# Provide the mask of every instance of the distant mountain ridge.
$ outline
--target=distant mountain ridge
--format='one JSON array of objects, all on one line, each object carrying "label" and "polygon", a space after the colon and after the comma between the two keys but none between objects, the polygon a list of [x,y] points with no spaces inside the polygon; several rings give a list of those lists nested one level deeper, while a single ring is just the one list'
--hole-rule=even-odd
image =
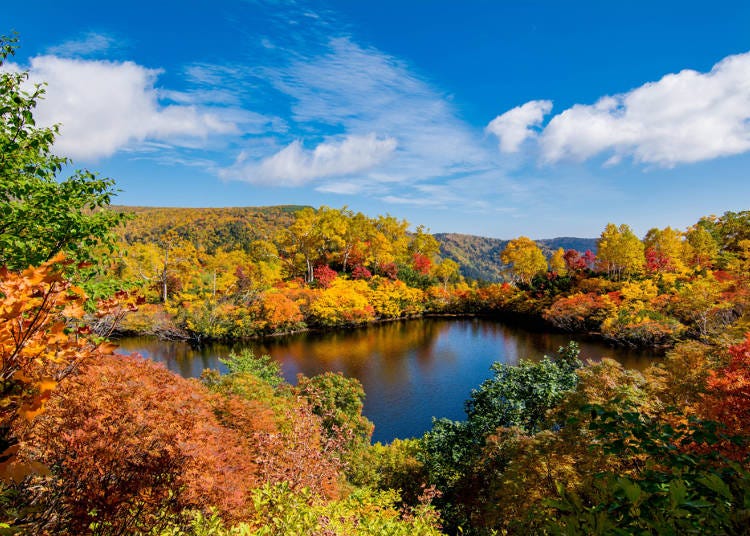
[{"label": "distant mountain ridge", "polygon": [[[500,257],[509,240],[456,233],[436,233],[435,237],[440,243],[440,255],[444,258],[452,259],[460,265],[462,275],[468,278],[493,282],[503,280],[503,267]],[[572,249],[583,252],[589,249],[596,254],[597,238],[558,237],[549,239],[535,240],[548,258],[554,251],[561,247],[565,250]]]}]

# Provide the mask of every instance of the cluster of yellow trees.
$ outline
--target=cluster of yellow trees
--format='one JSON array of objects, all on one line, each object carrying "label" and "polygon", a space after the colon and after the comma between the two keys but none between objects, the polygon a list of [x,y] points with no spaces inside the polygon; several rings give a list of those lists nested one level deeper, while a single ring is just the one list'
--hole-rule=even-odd
[{"label": "cluster of yellow trees", "polygon": [[611,340],[645,346],[670,345],[684,336],[705,339],[744,315],[748,304],[748,270],[750,266],[750,212],[727,213],[722,216],[704,218],[684,232],[670,228],[651,229],[641,241],[627,225],[608,224],[599,238],[597,254],[557,250],[548,262],[536,244],[524,237],[511,241],[502,256],[523,295],[524,312],[541,315],[557,327],[576,332],[599,332]]},{"label": "cluster of yellow trees", "polygon": [[[596,258],[583,259],[576,257],[560,248],[554,252],[548,262],[538,245],[530,239],[523,236],[509,242],[501,256],[503,262],[511,267],[512,277],[527,284],[533,277],[550,271],[563,276],[572,270],[588,268],[606,273],[610,279],[619,280],[645,274],[686,273],[693,269],[707,268],[716,265],[719,248],[716,240],[706,228],[712,219],[706,219],[684,232],[667,227],[663,229],[652,228],[641,241],[627,224],[608,224],[599,238]],[[744,250],[750,249],[750,242],[739,246]]]},{"label": "cluster of yellow trees", "polygon": [[[458,265],[450,259],[435,263],[440,244],[421,226],[412,233],[408,232],[408,222],[389,216],[372,218],[344,209],[319,208],[303,208],[270,216],[277,218],[276,225],[267,225],[251,240],[246,237],[253,231],[238,225],[241,219],[230,210],[167,209],[175,219],[170,227],[158,215],[158,211],[136,211],[136,217],[120,229],[120,254],[113,258],[113,267],[102,280],[123,287],[136,288],[149,303],[122,324],[125,330],[183,335],[199,338],[247,337],[267,333],[291,331],[308,326],[330,327],[420,314],[426,311],[423,290],[434,285],[446,286],[459,278]],[[232,250],[219,243],[222,237]]]}]

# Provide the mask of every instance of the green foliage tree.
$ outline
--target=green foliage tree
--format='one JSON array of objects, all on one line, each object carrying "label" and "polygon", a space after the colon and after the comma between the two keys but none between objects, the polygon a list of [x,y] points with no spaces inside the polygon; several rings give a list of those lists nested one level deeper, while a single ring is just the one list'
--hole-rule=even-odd
[{"label": "green foliage tree", "polygon": [[100,178],[85,169],[77,171],[67,179],[59,181],[58,176],[70,162],[67,158],[54,155],[51,150],[60,126],[38,127],[32,113],[45,92],[44,86],[38,84],[27,90],[28,72],[18,72],[1,68],[16,51],[17,37],[0,37],[0,149],[0,263],[14,270],[40,264],[62,251],[76,261],[91,261],[97,247],[103,244],[112,246],[112,229],[125,218],[124,214],[105,210],[114,194],[112,179]]},{"label": "green foliage tree", "polygon": [[334,442],[344,465],[350,465],[350,457],[361,453],[369,444],[374,426],[362,413],[365,394],[360,382],[353,378],[346,378],[342,374],[329,372],[309,378],[300,374],[295,391],[308,401],[314,414],[321,418],[323,429]]},{"label": "green foliage tree", "polygon": [[444,495],[439,501],[448,526],[454,528],[471,525],[473,506],[486,501],[489,483],[484,481],[484,472],[480,462],[487,438],[502,428],[517,427],[527,433],[533,433],[552,423],[546,422],[546,413],[562,401],[565,396],[575,388],[578,380],[576,370],[583,365],[578,359],[579,349],[576,343],[571,342],[567,347],[561,347],[555,360],[545,357],[537,363],[524,360],[517,366],[496,363],[492,366],[493,376],[472,392],[471,397],[466,403],[467,420],[458,422],[440,418],[433,422],[433,428],[422,438],[424,451],[420,454],[430,477],[430,483],[436,486]]},{"label": "green foliage tree", "polygon": [[232,351],[226,359],[220,359],[221,363],[226,366],[230,374],[241,373],[250,373],[267,383],[273,387],[277,387],[283,383],[284,379],[281,373],[281,365],[269,355],[255,356],[253,351],[248,349],[244,349],[238,354]]},{"label": "green foliage tree", "polygon": [[622,408],[608,409],[595,405],[582,408],[582,412],[590,415],[591,440],[601,444],[605,452],[631,467],[629,474],[618,471],[609,471],[599,474],[589,497],[584,497],[561,482],[557,483],[559,499],[546,502],[553,510],[547,521],[546,533],[571,535],[596,534],[745,534],[750,520],[750,473],[739,463],[726,463],[714,449],[722,439],[722,430],[716,423],[685,419],[679,414],[677,424],[668,424],[648,416],[631,405],[625,404]]}]

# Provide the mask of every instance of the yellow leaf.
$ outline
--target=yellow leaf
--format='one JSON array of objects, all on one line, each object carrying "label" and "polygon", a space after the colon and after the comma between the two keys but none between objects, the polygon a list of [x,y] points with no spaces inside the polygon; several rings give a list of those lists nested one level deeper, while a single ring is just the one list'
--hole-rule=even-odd
[{"label": "yellow leaf", "polygon": [[61,314],[65,317],[70,318],[80,318],[84,315],[84,310],[82,306],[78,303],[74,303],[69,305],[64,308]]},{"label": "yellow leaf", "polygon": [[57,382],[50,378],[51,377],[47,377],[41,380],[37,385],[39,390],[41,394],[49,393],[57,386]]},{"label": "yellow leaf", "polygon": [[118,348],[118,345],[110,342],[104,342],[99,345],[98,348],[99,351],[104,354],[110,354],[114,352],[114,350]]}]

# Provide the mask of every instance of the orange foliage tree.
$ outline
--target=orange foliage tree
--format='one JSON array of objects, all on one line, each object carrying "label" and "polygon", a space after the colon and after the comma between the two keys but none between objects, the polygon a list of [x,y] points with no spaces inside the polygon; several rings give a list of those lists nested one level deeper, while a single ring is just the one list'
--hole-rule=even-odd
[{"label": "orange foliage tree", "polygon": [[39,460],[53,468],[53,477],[39,485],[37,502],[54,514],[39,516],[36,527],[41,531],[85,533],[93,521],[101,534],[120,534],[157,526],[185,508],[207,509],[215,506],[226,519],[235,519],[249,512],[249,489],[259,484],[259,470],[253,454],[234,431],[220,425],[212,409],[210,392],[196,382],[183,379],[152,362],[135,356],[105,356],[88,365],[82,372],[69,379],[48,402],[47,412],[33,423],[27,443],[19,455],[28,459]]},{"label": "orange foliage tree", "polygon": [[6,481],[18,481],[34,470],[42,469],[38,464],[23,463],[15,456],[23,439],[24,422],[29,422],[44,411],[45,405],[58,383],[76,369],[79,363],[111,348],[106,345],[97,346],[84,337],[86,330],[76,328],[75,321],[82,318],[84,297],[83,291],[67,282],[61,272],[66,263],[60,254],[37,268],[30,268],[20,273],[13,273],[4,268],[0,272],[0,293],[2,300],[0,307],[0,425],[2,449],[0,460],[0,478]]}]

